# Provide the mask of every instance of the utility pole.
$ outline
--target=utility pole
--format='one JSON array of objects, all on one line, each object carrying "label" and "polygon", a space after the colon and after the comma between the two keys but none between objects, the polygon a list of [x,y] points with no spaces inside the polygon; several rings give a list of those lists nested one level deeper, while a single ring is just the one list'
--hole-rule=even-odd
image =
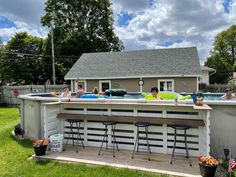
[{"label": "utility pole", "polygon": [[51,25],[51,40],[52,54],[52,64],[53,78],[53,85],[56,85],[56,81],[55,68],[55,59],[54,48],[54,44],[53,29],[53,25]]}]

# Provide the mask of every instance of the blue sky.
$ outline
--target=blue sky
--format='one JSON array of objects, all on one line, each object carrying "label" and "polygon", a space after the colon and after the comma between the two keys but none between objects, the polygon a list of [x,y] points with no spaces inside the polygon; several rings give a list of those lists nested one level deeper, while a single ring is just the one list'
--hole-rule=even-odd
[{"label": "blue sky", "polygon": [[15,27],[17,26],[13,23],[15,22],[10,20],[6,17],[2,16],[0,16],[0,28],[8,28]]},{"label": "blue sky", "polygon": [[[236,0],[154,0],[112,0],[112,4],[114,20],[114,28],[115,32],[123,42],[126,50],[134,50],[173,47],[197,46],[202,63],[205,60],[211,50],[215,35],[221,31],[226,29],[235,23],[236,15]],[[0,0],[0,35],[5,44],[16,32],[22,31],[26,31],[31,34],[45,38],[49,30],[41,26],[40,22],[40,18],[44,13],[44,4],[45,0],[23,0],[19,1],[13,0]]]},{"label": "blue sky", "polygon": [[130,20],[133,19],[134,15],[132,14],[130,14],[126,11],[122,11],[119,15],[117,22],[118,26],[127,26]]},{"label": "blue sky", "polygon": [[223,0],[222,5],[223,3],[224,9],[224,11],[227,13],[231,12],[230,11],[230,5],[232,2],[232,0]]}]

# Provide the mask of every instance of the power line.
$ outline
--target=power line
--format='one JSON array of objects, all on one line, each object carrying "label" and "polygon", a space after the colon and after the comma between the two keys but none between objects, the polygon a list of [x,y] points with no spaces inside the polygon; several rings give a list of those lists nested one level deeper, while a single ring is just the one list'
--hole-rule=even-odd
[{"label": "power line", "polygon": [[[51,59],[50,61],[47,57],[45,61],[45,58],[38,58],[32,57],[28,57],[26,58],[7,58],[7,60],[4,60],[4,63],[10,62],[15,63],[26,63],[33,62],[31,63],[36,62],[34,63],[38,62],[42,62],[42,61],[46,62],[51,63]],[[56,58],[55,60],[56,64],[60,64],[64,62],[62,61],[63,59],[65,63],[66,61],[67,63],[66,59],[60,58]]]},{"label": "power line", "polygon": [[[50,55],[39,55],[28,53],[13,52],[9,52],[1,51],[0,54],[2,53],[7,54],[11,54],[20,56],[24,57],[22,56],[33,56],[47,58],[52,58],[52,56]],[[81,56],[73,55],[55,55],[56,58],[78,58]]]},{"label": "power line", "polygon": [[[33,62],[38,61],[50,61],[49,58],[44,58],[30,57],[18,58],[14,58],[10,57],[12,58],[6,58],[8,59],[4,61],[11,61],[20,62],[18,61],[22,62],[26,62],[31,61]],[[65,63],[68,59],[69,58],[55,58],[55,61],[61,61],[61,63],[64,59]]]}]

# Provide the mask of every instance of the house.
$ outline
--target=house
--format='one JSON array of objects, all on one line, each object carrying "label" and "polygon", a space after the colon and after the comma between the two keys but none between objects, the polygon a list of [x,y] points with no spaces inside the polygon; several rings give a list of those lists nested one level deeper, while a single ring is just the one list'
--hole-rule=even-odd
[{"label": "house", "polygon": [[149,92],[151,87],[156,86],[162,91],[189,92],[194,92],[198,90],[198,81],[201,74],[201,69],[197,49],[196,47],[188,47],[186,48],[174,48],[162,49],[144,50],[136,51],[114,52],[90,53],[86,53],[82,55],[66,75],[64,80],[71,80],[72,91],[76,91],[77,85],[82,84],[87,92],[91,92],[94,87],[98,87],[100,91],[104,91],[107,89],[125,88],[128,92]]},{"label": "house", "polygon": [[202,73],[200,79],[200,81],[198,82],[203,83],[207,83],[205,84],[209,85],[209,76],[210,76],[216,73],[216,70],[212,68],[205,66],[201,66],[201,69]]}]

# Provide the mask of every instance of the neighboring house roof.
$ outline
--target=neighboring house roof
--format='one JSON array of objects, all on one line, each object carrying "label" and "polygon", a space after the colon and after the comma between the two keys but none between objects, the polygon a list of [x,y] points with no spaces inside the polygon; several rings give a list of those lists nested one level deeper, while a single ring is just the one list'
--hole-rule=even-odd
[{"label": "neighboring house roof", "polygon": [[174,76],[201,76],[201,70],[200,66],[199,59],[196,47],[189,47],[187,48],[174,48],[162,49],[146,50],[136,51],[114,52],[92,53],[86,53],[82,55],[66,75],[65,78],[66,80],[75,79],[88,79],[129,78],[147,77]]},{"label": "neighboring house roof", "polygon": [[207,71],[212,72],[210,71],[215,71],[215,69],[205,66],[201,66],[201,70]]}]

